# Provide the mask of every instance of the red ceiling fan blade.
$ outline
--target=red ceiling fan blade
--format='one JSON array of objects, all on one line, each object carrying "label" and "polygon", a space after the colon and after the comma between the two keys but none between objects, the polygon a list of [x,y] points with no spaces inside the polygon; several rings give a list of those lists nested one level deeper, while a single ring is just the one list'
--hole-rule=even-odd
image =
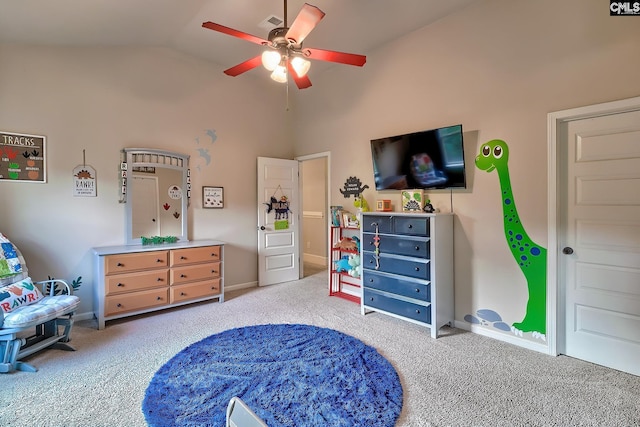
[{"label": "red ceiling fan blade", "polygon": [[225,74],[235,77],[236,76],[252,69],[262,64],[261,54],[235,66],[224,71]]},{"label": "red ceiling fan blade", "polygon": [[240,31],[218,24],[209,21],[203,23],[202,27],[210,29],[216,31],[239,38],[261,45],[268,44],[268,41],[253,35]]},{"label": "red ceiling fan blade", "polygon": [[335,51],[311,48],[304,48],[305,54],[309,59],[333,62],[357,66],[363,66],[366,62],[366,56],[362,55],[346,53]]},{"label": "red ceiling fan blade", "polygon": [[287,32],[286,39],[292,41],[296,44],[301,44],[306,37],[315,27],[326,14],[317,7],[305,3],[294,21]]},{"label": "red ceiling fan blade", "polygon": [[307,75],[300,77],[297,74],[291,65],[290,62],[287,62],[288,68],[288,73],[294,80],[299,90],[300,89],[304,89],[309,87],[312,86],[311,82]]}]

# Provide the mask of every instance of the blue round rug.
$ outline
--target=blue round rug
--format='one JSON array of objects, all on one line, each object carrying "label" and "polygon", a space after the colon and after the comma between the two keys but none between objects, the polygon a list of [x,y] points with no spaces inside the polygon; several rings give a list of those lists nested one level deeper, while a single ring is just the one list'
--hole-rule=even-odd
[{"label": "blue round rug", "polygon": [[142,408],[149,426],[225,426],[226,407],[233,396],[239,397],[270,427],[394,426],[402,407],[402,387],[397,373],[390,363],[373,348],[353,337],[331,329],[299,324],[269,324],[232,329],[206,338],[187,347],[171,359],[155,373],[146,391]]}]

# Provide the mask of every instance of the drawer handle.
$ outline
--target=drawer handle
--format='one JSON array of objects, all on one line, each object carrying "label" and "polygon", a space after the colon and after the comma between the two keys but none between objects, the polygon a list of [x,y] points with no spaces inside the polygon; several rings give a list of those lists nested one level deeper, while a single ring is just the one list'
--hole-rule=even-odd
[{"label": "drawer handle", "polygon": [[415,271],[420,271],[420,268],[419,267],[415,267]]},{"label": "drawer handle", "polygon": [[180,276],[181,278],[185,278],[188,277],[184,274],[181,274]]},{"label": "drawer handle", "polygon": [[118,302],[117,307],[121,308],[119,307],[122,307],[122,305],[123,304],[119,303]]},{"label": "drawer handle", "polygon": [[420,310],[418,309],[414,310],[416,311],[416,314],[420,314]]},{"label": "drawer handle", "polygon": [[415,250],[418,251],[420,250],[420,246],[415,246]]},{"label": "drawer handle", "polygon": [[409,229],[412,229],[413,227],[412,223],[411,225],[410,223],[408,226]]},{"label": "drawer handle", "polygon": [[416,293],[419,293],[421,291],[419,290],[421,289],[417,288],[415,289]]},{"label": "drawer handle", "polygon": [[123,287],[126,286],[122,283],[118,283],[117,286],[119,287]]},{"label": "drawer handle", "polygon": [[157,299],[159,301],[163,300],[162,299],[162,297],[158,296]]},{"label": "drawer handle", "polygon": [[161,263],[164,261],[161,259],[157,259],[156,261],[157,263]]},{"label": "drawer handle", "polygon": [[213,257],[217,257],[219,255],[216,253],[211,253],[212,258]]},{"label": "drawer handle", "polygon": [[374,301],[374,297],[370,297],[370,301]]},{"label": "drawer handle", "polygon": [[216,273],[216,270],[212,269],[211,272],[212,273]]},{"label": "drawer handle", "polygon": [[373,260],[371,258],[369,261],[370,264],[373,264]]},{"label": "drawer handle", "polygon": [[216,288],[217,287],[213,286],[212,285],[211,290],[216,290]]},{"label": "drawer handle", "polygon": [[186,257],[185,256],[181,256],[180,259],[182,260],[186,260]]},{"label": "drawer handle", "polygon": [[369,280],[370,283],[373,283],[374,281],[371,277]]},{"label": "drawer handle", "polygon": [[186,294],[183,292],[180,293],[181,296],[185,296]]},{"label": "drawer handle", "polygon": [[163,280],[163,278],[159,277],[157,279],[158,282],[162,282]]},{"label": "drawer handle", "polygon": [[120,262],[119,262],[115,265],[118,267],[122,267],[125,265],[123,264]]}]

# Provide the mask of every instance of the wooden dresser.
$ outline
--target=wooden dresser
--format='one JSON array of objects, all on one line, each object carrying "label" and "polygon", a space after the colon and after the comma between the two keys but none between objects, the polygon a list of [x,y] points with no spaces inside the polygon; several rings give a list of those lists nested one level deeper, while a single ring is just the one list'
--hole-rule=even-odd
[{"label": "wooden dresser", "polygon": [[104,329],[106,321],[211,299],[224,300],[224,276],[223,272],[224,242],[209,240],[202,240],[159,245],[134,245],[99,247],[93,248],[95,285],[94,290],[94,310],[98,323],[98,329]]}]

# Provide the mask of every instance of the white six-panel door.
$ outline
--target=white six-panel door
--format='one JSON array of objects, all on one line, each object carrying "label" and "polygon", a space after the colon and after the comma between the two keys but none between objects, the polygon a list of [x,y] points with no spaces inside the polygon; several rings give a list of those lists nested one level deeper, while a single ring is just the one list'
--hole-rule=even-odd
[{"label": "white six-panel door", "polygon": [[560,289],[564,294],[564,303],[561,308],[564,312],[564,350],[567,355],[635,374],[640,376],[640,110],[569,121],[566,125],[566,139],[560,147],[561,165],[566,166],[559,173],[560,182],[566,187],[566,196],[559,202],[561,232],[558,241],[560,253],[558,260]]},{"label": "white six-panel door", "polygon": [[[258,225],[258,278],[259,286],[274,284],[299,279],[300,272],[299,249],[299,208],[300,204],[298,182],[298,160],[290,160],[259,157],[257,169]],[[286,197],[289,204],[289,211],[277,217],[274,209],[267,211],[272,196],[281,201],[282,196]],[[284,223],[284,217],[286,217],[286,228],[282,228]]]}]

